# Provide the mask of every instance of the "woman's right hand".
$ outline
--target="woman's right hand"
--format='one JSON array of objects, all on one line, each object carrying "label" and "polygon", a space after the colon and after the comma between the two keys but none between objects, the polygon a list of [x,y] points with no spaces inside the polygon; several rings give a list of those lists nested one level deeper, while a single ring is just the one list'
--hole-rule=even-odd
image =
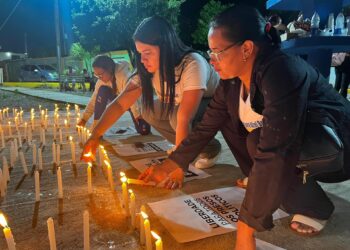
[{"label": "woman's right hand", "polygon": [[77,126],[81,126],[84,127],[86,123],[87,122],[83,119],[81,119],[77,124]]},{"label": "woman's right hand", "polygon": [[91,162],[95,160],[95,156],[97,148],[99,145],[99,139],[91,136],[86,142],[83,147],[83,150],[80,158],[82,159],[80,160],[87,162]]}]

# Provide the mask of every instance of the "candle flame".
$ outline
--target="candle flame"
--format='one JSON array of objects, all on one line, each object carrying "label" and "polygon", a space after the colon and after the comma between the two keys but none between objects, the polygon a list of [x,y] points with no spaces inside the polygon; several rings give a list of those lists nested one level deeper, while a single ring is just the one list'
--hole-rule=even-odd
[{"label": "candle flame", "polygon": [[111,167],[110,163],[106,160],[104,160],[104,162],[106,165],[106,166],[110,168]]},{"label": "candle flame", "polygon": [[71,136],[69,136],[69,140],[72,141],[73,139],[73,137]]},{"label": "candle flame", "polygon": [[148,219],[148,215],[143,211],[140,212],[143,219]]},{"label": "candle flame", "polygon": [[92,163],[90,162],[88,162],[88,167],[92,168],[90,167],[92,167]]},{"label": "candle flame", "polygon": [[104,146],[103,145],[99,145],[100,148],[103,149],[104,149]]},{"label": "candle flame", "polygon": [[131,195],[133,193],[132,189],[129,189],[128,191]]},{"label": "candle flame", "polygon": [[128,182],[127,181],[127,177],[125,176],[123,176],[119,179],[124,183]]},{"label": "candle flame", "polygon": [[153,231],[151,231],[152,236],[157,240],[161,239],[161,238],[158,234]]},{"label": "candle flame", "polygon": [[120,176],[122,177],[126,175],[125,174],[124,172],[120,172]]},{"label": "candle flame", "polygon": [[84,153],[84,157],[91,157],[93,155],[91,154],[93,153],[89,152],[85,154]]},{"label": "candle flame", "polygon": [[8,225],[5,217],[1,212],[0,217],[0,223],[2,227],[8,227]]}]

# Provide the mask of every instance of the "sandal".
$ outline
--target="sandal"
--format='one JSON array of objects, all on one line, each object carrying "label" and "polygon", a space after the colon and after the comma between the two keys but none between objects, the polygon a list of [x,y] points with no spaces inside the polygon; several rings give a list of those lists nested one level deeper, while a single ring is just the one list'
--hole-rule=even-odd
[{"label": "sandal", "polygon": [[[290,229],[295,233],[299,235],[310,237],[318,235],[322,230],[325,227],[327,220],[322,220],[305,216],[304,215],[296,214],[291,221],[290,225]],[[294,223],[298,223],[298,227],[293,229],[292,224]],[[300,226],[306,226],[310,228],[308,229],[300,229]],[[308,232],[311,228],[312,232]]]},{"label": "sandal", "polygon": [[246,189],[248,184],[248,177],[243,177],[245,178],[240,178],[236,180],[236,186],[240,187],[241,188]]}]

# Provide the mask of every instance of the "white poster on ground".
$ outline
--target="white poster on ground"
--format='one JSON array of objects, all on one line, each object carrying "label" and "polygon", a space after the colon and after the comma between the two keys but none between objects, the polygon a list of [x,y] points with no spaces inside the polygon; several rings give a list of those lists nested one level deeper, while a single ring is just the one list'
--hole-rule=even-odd
[{"label": "white poster on ground", "polygon": [[[187,195],[148,204],[160,220],[164,226],[178,242],[183,243],[197,240],[234,231],[238,220],[239,210],[244,198],[245,190],[237,187],[224,188]],[[279,209],[273,215],[274,219],[278,219],[289,215]]]},{"label": "white poster on ground", "polygon": [[174,145],[165,140],[161,141],[147,142],[141,142],[129,144],[124,144],[114,145],[113,148],[119,156],[133,156],[146,154],[160,152],[165,152],[173,147]]},{"label": "white poster on ground", "polygon": [[[160,156],[162,157],[149,158],[139,159],[141,160],[130,161],[130,164],[134,167],[140,172],[144,172],[147,168],[154,164],[158,164],[162,162],[166,159],[167,159],[167,156]],[[197,179],[203,179],[208,177],[211,176],[202,170],[195,168],[191,163],[187,172],[186,174],[185,172],[185,177],[184,182],[186,182]]]}]

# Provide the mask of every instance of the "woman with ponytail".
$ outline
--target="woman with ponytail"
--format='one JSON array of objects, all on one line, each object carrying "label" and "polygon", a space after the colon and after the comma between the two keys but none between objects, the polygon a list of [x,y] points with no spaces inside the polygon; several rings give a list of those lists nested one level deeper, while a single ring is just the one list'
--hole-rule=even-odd
[{"label": "woman with ponytail", "polygon": [[[121,61],[116,63],[109,57],[105,55],[99,55],[94,60],[92,65],[95,76],[98,80],[96,84],[95,89],[89,102],[84,111],[82,118],[77,125],[84,126],[91,116],[94,115],[94,120],[92,126],[94,128],[105,110],[108,104],[125,89],[127,81],[131,74],[129,70],[129,64],[125,61]],[[131,108],[130,113],[134,123],[136,131],[142,135],[148,135],[150,131],[150,125],[141,118],[140,103],[136,102]]]},{"label": "woman with ponytail", "polygon": [[[220,130],[244,174],[249,177],[245,198],[241,207],[237,229],[236,249],[255,249],[254,232],[269,230],[273,227],[272,216],[273,212],[280,207],[294,216],[289,227],[295,232],[307,236],[315,235],[321,231],[334,210],[333,204],[316,181],[337,182],[348,179],[350,175],[349,167],[350,161],[350,103],[339,95],[319,72],[300,58],[283,53],[279,48],[280,42],[278,34],[271,24],[266,22],[259,12],[252,7],[237,5],[222,12],[211,21],[208,37],[210,51],[208,51],[212,64],[222,80],[201,121],[196,128],[161,165],[151,167],[139,177],[147,181],[165,182],[167,188],[181,187],[183,180],[183,173],[187,168],[188,164],[211,138]],[[302,171],[297,167],[303,139],[307,134],[303,132],[307,121],[311,120],[325,124],[337,133],[344,145],[344,171],[334,173],[330,175],[312,176],[303,184]]]}]

